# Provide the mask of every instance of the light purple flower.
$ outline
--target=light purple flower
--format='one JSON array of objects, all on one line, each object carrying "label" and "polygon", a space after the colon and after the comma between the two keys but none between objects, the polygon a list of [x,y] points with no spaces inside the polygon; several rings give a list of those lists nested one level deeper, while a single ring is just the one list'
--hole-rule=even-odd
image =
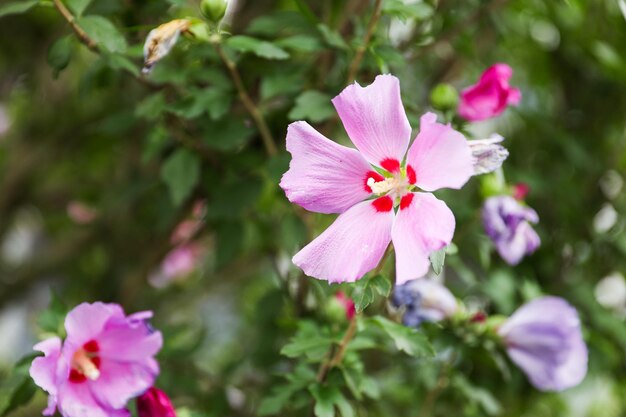
[{"label": "light purple flower", "polygon": [[522,205],[512,197],[503,195],[488,198],[484,204],[482,212],[483,224],[487,234],[493,241],[500,256],[510,265],[517,265],[524,256],[533,253],[541,244],[540,238],[529,223],[537,223],[539,219],[537,214],[532,208]]},{"label": "light purple flower", "polygon": [[423,321],[434,322],[440,321],[453,316],[458,310],[458,304],[456,299],[449,289],[440,283],[432,279],[423,279],[411,281],[405,284],[396,286],[393,295],[393,302],[396,306],[405,308],[403,322],[407,326],[418,327]]},{"label": "light purple flower", "polygon": [[511,359],[528,377],[531,383],[538,389],[544,391],[560,391],[578,385],[584,378],[587,372],[588,352],[582,337],[579,317],[576,310],[563,299],[556,297],[545,297],[529,302],[516,311],[498,330],[498,334],[503,338],[507,348],[507,352]]},{"label": "light purple flower", "polygon": [[461,98],[458,111],[461,117],[469,121],[479,121],[494,117],[502,113],[508,105],[517,105],[521,99],[521,91],[508,85],[513,73],[511,67],[506,64],[499,63],[490,67],[482,74],[478,83],[463,90],[461,94]]},{"label": "light purple flower", "polygon": [[159,371],[158,363],[153,357],[162,347],[162,333],[151,330],[146,321],[152,316],[152,312],[142,312],[127,316],[119,305],[97,302],[92,304],[84,303],[79,305],[70,312],[65,320],[66,338],[64,343],[57,337],[46,340],[36,345],[34,349],[43,352],[45,356],[36,358],[31,365],[30,374],[36,384],[49,393],[48,406],[42,414],[52,416],[56,409],[65,417],[125,417],[131,415],[125,408],[128,401],[144,392],[152,386]]},{"label": "light purple flower", "polygon": [[426,275],[429,265],[428,255],[450,243],[455,229],[454,215],[446,205],[429,192],[442,188],[461,188],[473,174],[473,159],[465,136],[450,127],[436,122],[436,115],[428,113],[421,117],[420,131],[408,152],[411,129],[401,102],[399,79],[390,75],[379,75],[370,86],[350,85],[332,101],[350,138],[358,150],[342,146],[326,138],[304,121],[292,123],[287,132],[287,149],[293,155],[289,171],[285,173],[280,184],[290,201],[316,213],[342,213],[329,228],[294,256],[293,260],[307,275],[332,282],[354,282],[377,266],[391,240],[396,252],[396,282],[401,283]]}]

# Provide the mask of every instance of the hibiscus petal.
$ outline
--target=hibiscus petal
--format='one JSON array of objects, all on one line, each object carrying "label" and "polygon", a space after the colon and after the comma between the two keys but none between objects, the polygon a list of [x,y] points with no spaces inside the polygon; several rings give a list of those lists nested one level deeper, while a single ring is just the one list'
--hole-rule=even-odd
[{"label": "hibiscus petal", "polygon": [[354,206],[338,217],[331,226],[294,256],[293,261],[299,267],[309,276],[331,282],[354,282],[378,265],[391,239],[391,230],[394,217],[394,210],[381,211],[376,208],[373,201],[365,201]]},{"label": "hibiscus petal", "polygon": [[34,346],[34,350],[44,353],[44,357],[38,357],[34,359],[30,368],[30,375],[36,384],[44,390],[49,393],[48,406],[43,412],[44,415],[50,415],[54,414],[57,402],[56,398],[57,394],[56,377],[59,359],[61,354],[61,341],[57,336],[43,341]]},{"label": "hibiscus petal", "polygon": [[280,184],[290,201],[299,205],[310,211],[325,213],[341,213],[369,196],[371,192],[366,186],[368,174],[373,169],[356,150],[338,144],[328,139],[318,132],[306,122],[296,122],[289,126],[287,136],[287,150],[293,155],[289,170],[284,175]]},{"label": "hibiscus petal", "polygon": [[448,125],[444,125],[436,122],[436,115],[432,113],[427,113],[421,117],[420,131],[409,151],[407,162],[414,169],[416,176],[416,185],[427,191],[432,191],[442,188],[451,188],[458,189],[462,187],[473,174],[473,159],[470,148],[464,136]]},{"label": "hibiscus petal", "polygon": [[139,326],[130,327],[129,325],[108,329],[99,336],[97,341],[100,349],[99,355],[104,358],[108,358],[120,361],[134,361],[145,360],[155,355],[162,348],[162,336],[160,332],[155,332],[149,333],[148,327],[144,323]]},{"label": "hibiscus petal", "polygon": [[100,369],[101,375],[97,380],[88,382],[91,391],[98,402],[106,408],[119,409],[125,407],[127,402],[131,399],[142,394],[153,385],[159,370],[158,365],[154,359],[148,359],[144,363],[128,362],[118,362],[113,360],[102,358]]},{"label": "hibiscus petal", "polygon": [[92,304],[86,303],[82,303],[72,310],[67,316],[65,322],[65,326],[67,334],[66,344],[70,344],[75,346],[79,346],[95,338],[103,329],[106,324],[110,319],[123,318],[125,314],[119,305],[97,302]]},{"label": "hibiscus petal", "polygon": [[446,204],[429,193],[412,193],[412,200],[406,205],[406,195],[397,216],[392,231],[392,237],[396,258],[396,283],[400,285],[412,279],[423,277],[428,272],[429,264],[429,254],[446,246],[451,242],[455,227],[455,218],[451,211]]},{"label": "hibiscus petal", "polygon": [[379,75],[372,84],[366,87],[362,87],[356,83],[347,87],[332,101],[350,138],[366,159],[374,165],[381,166],[383,161],[388,160],[402,161],[410,140],[411,128],[403,107],[401,100],[399,79],[391,75]]},{"label": "hibiscus petal", "polygon": [[61,388],[59,396],[59,410],[61,415],[75,417],[130,417],[130,411],[123,409],[112,409],[101,404],[95,399],[88,383],[67,383]]}]

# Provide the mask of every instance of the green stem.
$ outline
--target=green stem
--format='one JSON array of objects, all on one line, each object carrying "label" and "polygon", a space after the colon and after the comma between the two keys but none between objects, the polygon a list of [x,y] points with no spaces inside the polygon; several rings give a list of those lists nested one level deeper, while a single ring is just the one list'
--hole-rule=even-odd
[{"label": "green stem", "polygon": [[278,152],[274,139],[266,122],[262,114],[248,93],[236,65],[226,54],[221,45],[221,40],[218,36],[211,41],[220,58],[227,69],[233,81],[238,92],[239,97],[242,103],[254,121],[260,133],[266,151],[269,156],[275,156]]}]

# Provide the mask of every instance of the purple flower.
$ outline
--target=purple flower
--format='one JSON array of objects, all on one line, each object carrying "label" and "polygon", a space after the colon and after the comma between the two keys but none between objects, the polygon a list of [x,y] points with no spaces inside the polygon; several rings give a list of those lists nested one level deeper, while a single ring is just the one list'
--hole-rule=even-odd
[{"label": "purple flower", "polygon": [[404,306],[405,310],[403,318],[403,324],[410,327],[417,327],[424,321],[434,322],[443,320],[450,317],[455,314],[458,308],[457,300],[449,290],[443,285],[433,280],[426,278],[411,281],[405,284],[396,286],[393,295],[393,303],[398,307]]},{"label": "purple flower", "polygon": [[141,394],[151,387],[159,370],[158,364],[153,357],[162,347],[162,333],[152,331],[147,322],[153,313],[143,312],[127,316],[119,305],[97,302],[92,304],[84,303],[73,309],[66,318],[65,325],[67,336],[63,343],[58,337],[48,339],[36,345],[34,349],[43,352],[45,356],[34,359],[29,372],[36,384],[49,393],[48,406],[42,413],[47,416],[54,415],[56,408],[65,417],[126,417],[131,414],[125,408],[128,400]]},{"label": "purple flower", "polygon": [[511,359],[528,377],[531,383],[538,389],[544,391],[560,391],[578,385],[584,378],[587,372],[588,352],[582,337],[579,317],[576,310],[563,299],[556,297],[545,297],[531,301],[519,309],[498,329],[498,334],[503,338],[507,348],[507,352]]},{"label": "purple flower", "polygon": [[289,171],[284,174],[280,184],[290,201],[308,210],[321,213],[342,213],[331,226],[294,256],[293,262],[309,276],[333,282],[355,282],[377,266],[390,242],[394,244],[396,259],[396,282],[401,283],[424,276],[429,268],[429,254],[450,244],[455,228],[454,215],[444,202],[435,198],[431,192],[441,188],[461,188],[473,174],[473,160],[466,138],[450,126],[437,123],[435,114],[429,113],[422,116],[419,133],[410,148],[411,129],[401,101],[399,79],[390,75],[379,75],[370,86],[350,85],[332,101],[350,138],[358,150],[340,145],[326,138],[305,122],[296,122],[290,125],[287,134],[287,149],[292,155]]},{"label": "purple flower", "polygon": [[539,219],[537,213],[532,209],[521,204],[510,196],[496,196],[486,200],[483,207],[482,214],[483,224],[487,234],[494,243],[499,254],[510,265],[517,265],[524,256],[532,253],[539,247],[541,242],[538,235],[529,223],[537,223]]},{"label": "purple flower", "polygon": [[521,94],[520,90],[509,86],[509,81],[513,73],[511,67],[506,64],[499,63],[490,67],[482,74],[478,83],[463,90],[461,94],[461,99],[458,111],[461,117],[469,121],[478,121],[483,120],[497,116],[503,112],[508,105],[517,105],[521,99]]}]

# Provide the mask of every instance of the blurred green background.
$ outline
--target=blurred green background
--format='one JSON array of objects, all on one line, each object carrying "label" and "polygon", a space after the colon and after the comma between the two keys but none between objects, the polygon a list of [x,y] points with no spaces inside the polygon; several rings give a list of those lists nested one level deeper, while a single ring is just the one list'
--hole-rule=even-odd
[{"label": "blurred green background", "polygon": [[[140,76],[143,42],[150,29],[175,18],[200,15],[195,0],[94,0],[86,3],[85,16],[98,16],[110,22],[94,34],[103,44],[97,54],[82,46],[51,2],[23,2],[26,13],[7,13],[5,0],[0,8],[0,68],[0,410],[23,379],[23,368],[13,366],[39,339],[57,329],[64,311],[83,301],[115,301],[128,311],[155,310],[154,326],[163,331],[167,342],[160,356],[162,373],[157,383],[171,395],[182,416],[257,416],[261,402],[295,365],[280,353],[302,319],[334,328],[322,311],[334,288],[303,276],[289,261],[293,254],[332,221],[331,216],[308,215],[288,202],[277,184],[290,159],[283,146],[288,122],[305,119],[333,139],[346,143],[346,136],[329,101],[346,86],[348,68],[363,39],[374,4],[364,0],[239,0],[229,14],[228,31],[257,39],[244,48],[225,48],[239,69],[248,92],[264,114],[280,152],[267,156],[259,136],[214,48],[189,36],[182,36],[173,51],[148,76]],[[620,294],[626,268],[626,196],[622,189],[626,167],[626,3],[622,0],[384,0],[382,16],[366,52],[356,81],[368,85],[376,74],[390,72],[400,77],[405,107],[414,128],[429,105],[431,88],[443,82],[462,88],[474,83],[484,69],[496,62],[507,62],[514,70],[512,85],[522,89],[523,102],[500,118],[466,127],[474,139],[500,132],[511,155],[503,167],[508,183],[526,182],[532,189],[526,201],[539,213],[542,248],[516,268],[509,267],[496,256],[480,225],[479,213],[487,178],[474,178],[461,192],[439,193],[457,216],[456,254],[448,256],[444,276],[457,298],[493,313],[510,314],[522,302],[541,293],[563,296],[579,309],[590,351],[590,372],[583,384],[562,394],[542,394],[531,387],[516,368],[507,379],[485,350],[471,348],[440,391],[430,415],[573,416],[619,417],[626,414],[626,294]],[[444,364],[376,350],[361,357],[379,395],[359,400],[348,396],[356,416],[421,416]],[[161,262],[182,240],[172,240],[172,233],[186,220],[187,230],[181,273],[165,280]],[[46,398],[40,393],[15,416],[39,416]],[[303,416],[310,398],[302,398],[276,415]],[[365,312],[386,310],[382,298]],[[614,286],[595,287],[609,274]]]}]

